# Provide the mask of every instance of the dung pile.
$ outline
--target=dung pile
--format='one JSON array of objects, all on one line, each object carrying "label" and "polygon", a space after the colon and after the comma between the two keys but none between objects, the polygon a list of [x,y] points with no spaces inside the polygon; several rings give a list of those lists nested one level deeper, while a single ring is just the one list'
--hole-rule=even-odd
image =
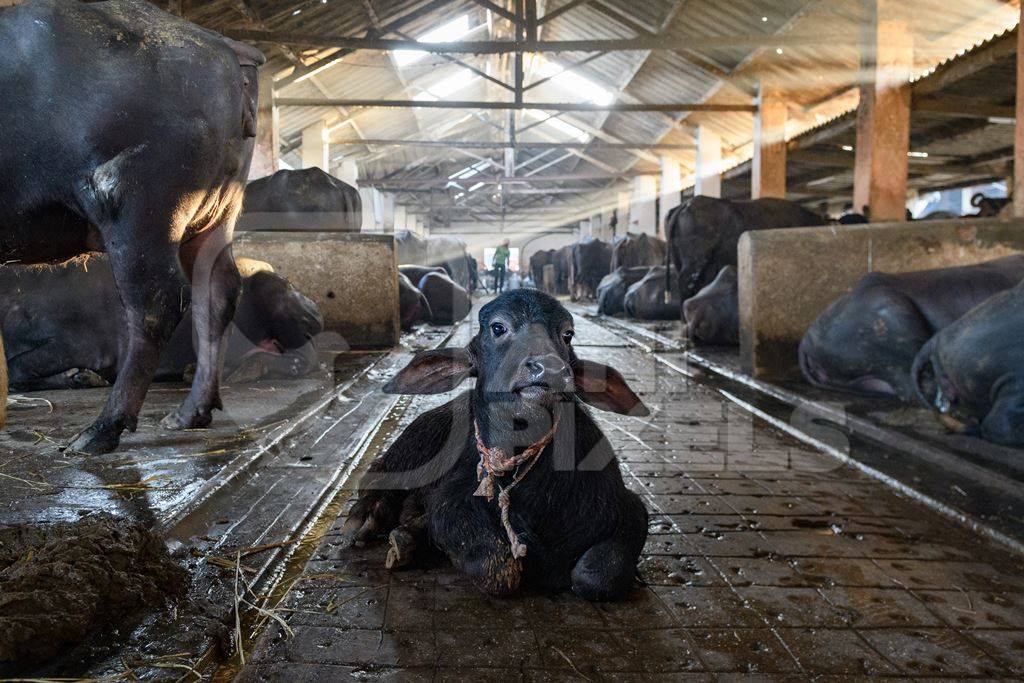
[{"label": "dung pile", "polygon": [[140,525],[104,514],[72,523],[11,527],[0,529],[0,671],[15,665],[19,669],[46,662],[65,652],[91,634],[126,627],[185,592],[188,575],[170,557],[162,540]]}]

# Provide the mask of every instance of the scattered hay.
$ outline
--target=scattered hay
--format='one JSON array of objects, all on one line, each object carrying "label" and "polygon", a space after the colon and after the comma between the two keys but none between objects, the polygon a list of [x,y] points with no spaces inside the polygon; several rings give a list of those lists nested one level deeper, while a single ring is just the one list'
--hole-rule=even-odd
[{"label": "scattered hay", "polygon": [[115,628],[124,633],[128,624],[184,593],[187,587],[187,573],[170,558],[162,540],[140,525],[105,514],[72,523],[10,527],[0,530],[0,669],[25,669],[57,657],[93,633]]}]

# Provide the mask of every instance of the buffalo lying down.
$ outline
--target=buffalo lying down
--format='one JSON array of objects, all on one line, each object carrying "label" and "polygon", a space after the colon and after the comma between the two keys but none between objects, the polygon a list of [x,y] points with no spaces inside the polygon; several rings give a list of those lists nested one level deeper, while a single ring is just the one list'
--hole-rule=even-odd
[{"label": "buffalo lying down", "polygon": [[598,313],[604,315],[612,316],[624,311],[624,300],[627,290],[646,275],[649,267],[635,267],[633,268],[618,268],[602,279],[597,289]]},{"label": "buffalo lying down", "polygon": [[735,266],[725,266],[718,274],[714,280],[703,288],[694,296],[682,303],[687,338],[696,343],[718,345],[739,345],[739,319],[737,274]]},{"label": "buffalo lying down", "polygon": [[416,546],[428,540],[445,552],[456,567],[490,595],[508,596],[524,585],[572,590],[586,600],[620,599],[629,592],[647,533],[647,513],[638,496],[626,489],[613,451],[583,403],[619,413],[645,415],[647,410],[614,369],[577,358],[572,347],[573,318],[554,298],[533,289],[507,292],[483,307],[479,313],[480,330],[467,347],[419,353],[384,389],[398,394],[432,394],[450,391],[470,377],[476,377],[475,388],[418,417],[371,467],[360,483],[359,497],[344,530],[352,541],[390,533],[389,567],[405,563]]},{"label": "buffalo lying down", "polygon": [[1007,445],[1024,445],[1024,307],[1024,281],[1012,289],[995,295],[940,331],[923,346],[914,361],[911,373],[917,398],[940,413],[942,422],[956,431],[978,434],[985,440]]},{"label": "buffalo lying down", "polygon": [[[124,367],[129,340],[125,313],[114,284],[109,260],[104,257],[80,258],[59,266],[0,265],[0,291],[6,292],[0,303],[0,321],[6,340],[11,384],[22,390],[58,389],[103,386],[115,380]],[[293,377],[305,375],[316,366],[316,351],[311,339],[323,329],[323,320],[314,303],[295,289],[287,280],[267,270],[257,270],[243,280],[242,291],[228,339],[225,363],[226,377],[244,367],[270,376]],[[191,317],[183,318],[164,349],[155,376],[160,379],[181,380],[197,361]],[[182,304],[188,306],[189,289],[182,291]]]},{"label": "buffalo lying down", "polygon": [[865,394],[894,395],[904,401],[911,401],[915,393],[909,372],[915,355],[934,334],[954,322],[972,308],[996,294],[1014,286],[1024,278],[1024,256],[1011,256],[976,265],[894,274],[872,273],[864,277],[852,291],[831,304],[809,328],[799,347],[800,366],[806,379],[817,386]]},{"label": "buffalo lying down", "polygon": [[429,320],[432,316],[429,304],[425,296],[412,282],[406,274],[399,272],[398,277],[399,290],[400,322],[402,331],[410,331],[416,323]]},{"label": "buffalo lying down", "polygon": [[233,315],[241,281],[229,246],[241,203],[255,135],[257,68],[265,60],[259,52],[173,16],[142,0],[112,0],[96,3],[38,0],[0,9],[0,120],[0,263],[16,260],[25,263],[61,261],[92,250],[108,251],[119,300],[124,302],[127,340],[121,370],[99,418],[69,444],[73,451],[102,454],[115,448],[124,429],[134,430],[147,389],[159,364],[160,353],[181,318],[180,292],[187,276],[195,291],[193,314],[199,334],[198,367],[191,390],[182,405],[161,422],[168,429],[206,426],[221,405],[218,385],[223,352],[222,337]]},{"label": "buffalo lying down", "polygon": [[624,297],[623,304],[626,313],[631,317],[642,320],[665,320],[680,319],[680,303],[677,293],[670,288],[670,299],[665,302],[666,281],[665,266],[656,266],[649,269],[643,278],[629,287]]}]

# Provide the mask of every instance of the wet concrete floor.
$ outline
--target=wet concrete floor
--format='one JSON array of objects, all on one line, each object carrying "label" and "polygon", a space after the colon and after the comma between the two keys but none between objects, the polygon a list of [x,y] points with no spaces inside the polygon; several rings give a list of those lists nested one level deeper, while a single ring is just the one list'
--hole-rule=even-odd
[{"label": "wet concrete floor", "polygon": [[[671,680],[757,674],[804,679],[810,677],[1019,678],[1024,675],[1024,567],[1020,558],[753,417],[720,386],[704,381],[678,352],[651,353],[614,329],[577,316],[577,353],[618,367],[653,412],[645,419],[595,413],[618,453],[627,484],[642,496],[650,513],[650,537],[639,567],[641,577],[627,602],[591,605],[570,595],[526,594],[506,601],[486,598],[446,564],[388,572],[382,545],[342,551],[338,532],[345,516],[333,522],[285,587],[291,589],[247,642],[245,666],[235,658],[218,672],[218,680],[269,681],[400,680]],[[446,397],[418,397],[384,404],[353,458],[370,459],[413,417]],[[332,502],[344,504],[357,478],[358,470],[339,484]],[[463,324],[452,343],[462,343],[472,330]]]}]

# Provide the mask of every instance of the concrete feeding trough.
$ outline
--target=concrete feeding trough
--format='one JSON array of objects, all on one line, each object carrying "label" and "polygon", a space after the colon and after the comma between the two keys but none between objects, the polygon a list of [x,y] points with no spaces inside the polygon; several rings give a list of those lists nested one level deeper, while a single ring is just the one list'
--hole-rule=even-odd
[{"label": "concrete feeding trough", "polygon": [[952,220],[795,228],[746,232],[738,244],[740,329],[740,359],[743,370],[757,377],[773,381],[800,379],[796,348],[810,325],[831,302],[850,291],[862,277],[873,271],[895,273],[974,264],[1024,251],[1024,220],[982,219]]},{"label": "concrete feeding trough", "polygon": [[234,255],[269,262],[279,274],[286,278],[317,304],[324,317],[325,329],[340,335],[348,347],[353,349],[384,348],[397,344],[400,332],[398,288],[394,243],[392,235],[330,232],[274,232],[239,232],[234,243]]}]

